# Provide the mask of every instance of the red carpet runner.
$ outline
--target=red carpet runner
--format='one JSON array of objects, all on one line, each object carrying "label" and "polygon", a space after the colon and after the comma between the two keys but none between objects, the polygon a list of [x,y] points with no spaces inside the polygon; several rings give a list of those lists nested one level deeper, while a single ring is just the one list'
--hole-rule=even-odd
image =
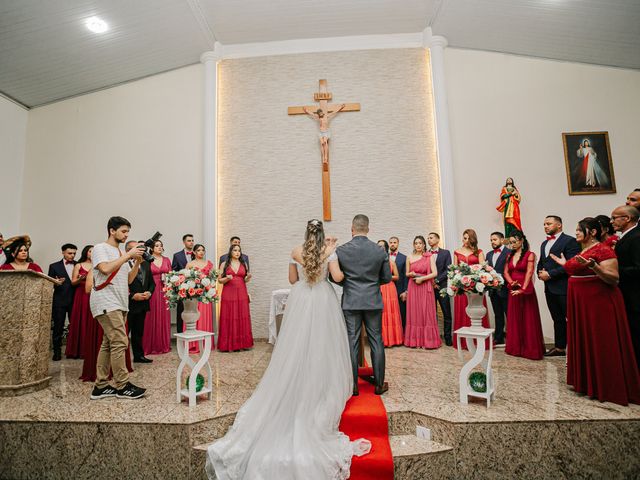
[{"label": "red carpet runner", "polygon": [[[387,414],[382,401],[374,392],[374,386],[359,378],[359,396],[352,397],[347,403],[340,422],[340,430],[350,437],[352,441],[361,438],[369,439],[372,444],[371,453],[361,457],[353,457],[351,468],[350,480],[363,480],[367,479],[386,480],[393,480],[394,474],[393,460],[389,442]],[[372,368],[359,369],[359,375],[372,375]]]}]

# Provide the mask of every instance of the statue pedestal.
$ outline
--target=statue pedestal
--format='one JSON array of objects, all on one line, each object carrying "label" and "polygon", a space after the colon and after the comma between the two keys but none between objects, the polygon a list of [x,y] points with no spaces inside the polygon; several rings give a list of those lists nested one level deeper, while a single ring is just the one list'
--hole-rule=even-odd
[{"label": "statue pedestal", "polygon": [[0,396],[13,396],[26,394],[47,387],[51,378],[49,374],[49,347],[53,290],[53,279],[43,274],[31,271],[0,271],[0,326]]}]

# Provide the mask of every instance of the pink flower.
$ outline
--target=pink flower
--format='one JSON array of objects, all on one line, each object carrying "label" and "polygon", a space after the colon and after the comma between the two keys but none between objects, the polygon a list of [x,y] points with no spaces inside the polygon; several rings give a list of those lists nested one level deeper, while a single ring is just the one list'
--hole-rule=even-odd
[{"label": "pink flower", "polygon": [[478,271],[482,269],[482,266],[479,264],[473,264],[475,265],[471,265],[471,270],[474,271]]},{"label": "pink flower", "polygon": [[449,287],[451,288],[451,289],[454,293],[458,291],[458,287],[454,286]]},{"label": "pink flower", "polygon": [[198,295],[202,295],[204,290],[202,288],[198,288],[197,290],[196,288],[196,294]]},{"label": "pink flower", "polygon": [[189,288],[188,292],[189,296],[194,296],[196,292],[197,291],[193,288]]},{"label": "pink flower", "polygon": [[480,278],[482,283],[486,285],[487,283],[488,285],[489,279],[485,276],[483,276]]},{"label": "pink flower", "polygon": [[182,284],[185,280],[186,279],[184,275],[183,276],[182,274],[178,276],[178,280],[179,278],[178,284]]},{"label": "pink flower", "polygon": [[199,277],[198,277],[195,279],[195,283],[198,284],[202,283],[201,282],[201,278]]},{"label": "pink flower", "polygon": [[181,298],[186,298],[187,295],[186,294],[185,290],[180,290],[178,294]]},{"label": "pink flower", "polygon": [[466,275],[461,278],[461,283],[466,286],[470,285],[471,281],[471,278],[467,275]]},{"label": "pink flower", "polygon": [[485,264],[485,270],[489,272],[493,271],[494,269],[494,268],[487,264],[486,266]]}]

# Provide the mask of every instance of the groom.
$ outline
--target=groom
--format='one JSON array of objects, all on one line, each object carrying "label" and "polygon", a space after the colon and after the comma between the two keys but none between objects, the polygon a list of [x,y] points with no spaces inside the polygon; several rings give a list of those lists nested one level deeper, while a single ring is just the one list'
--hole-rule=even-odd
[{"label": "groom", "polygon": [[344,273],[342,304],[349,340],[354,382],[353,395],[358,395],[358,364],[361,330],[364,323],[370,345],[375,384],[375,394],[380,395],[388,390],[388,384],[384,382],[385,366],[385,355],[382,337],[382,314],[383,306],[380,285],[389,283],[392,279],[388,256],[378,245],[367,238],[369,230],[369,220],[367,216],[360,214],[355,216],[352,222],[352,241],[338,247],[336,251],[341,269]]}]

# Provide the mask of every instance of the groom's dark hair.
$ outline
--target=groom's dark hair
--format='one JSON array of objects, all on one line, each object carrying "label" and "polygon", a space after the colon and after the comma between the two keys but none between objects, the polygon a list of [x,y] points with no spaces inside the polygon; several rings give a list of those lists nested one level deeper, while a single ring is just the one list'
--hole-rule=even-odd
[{"label": "groom's dark hair", "polygon": [[353,230],[357,232],[361,232],[365,233],[368,232],[369,226],[369,219],[366,215],[362,214],[358,214],[353,218],[352,225]]}]

